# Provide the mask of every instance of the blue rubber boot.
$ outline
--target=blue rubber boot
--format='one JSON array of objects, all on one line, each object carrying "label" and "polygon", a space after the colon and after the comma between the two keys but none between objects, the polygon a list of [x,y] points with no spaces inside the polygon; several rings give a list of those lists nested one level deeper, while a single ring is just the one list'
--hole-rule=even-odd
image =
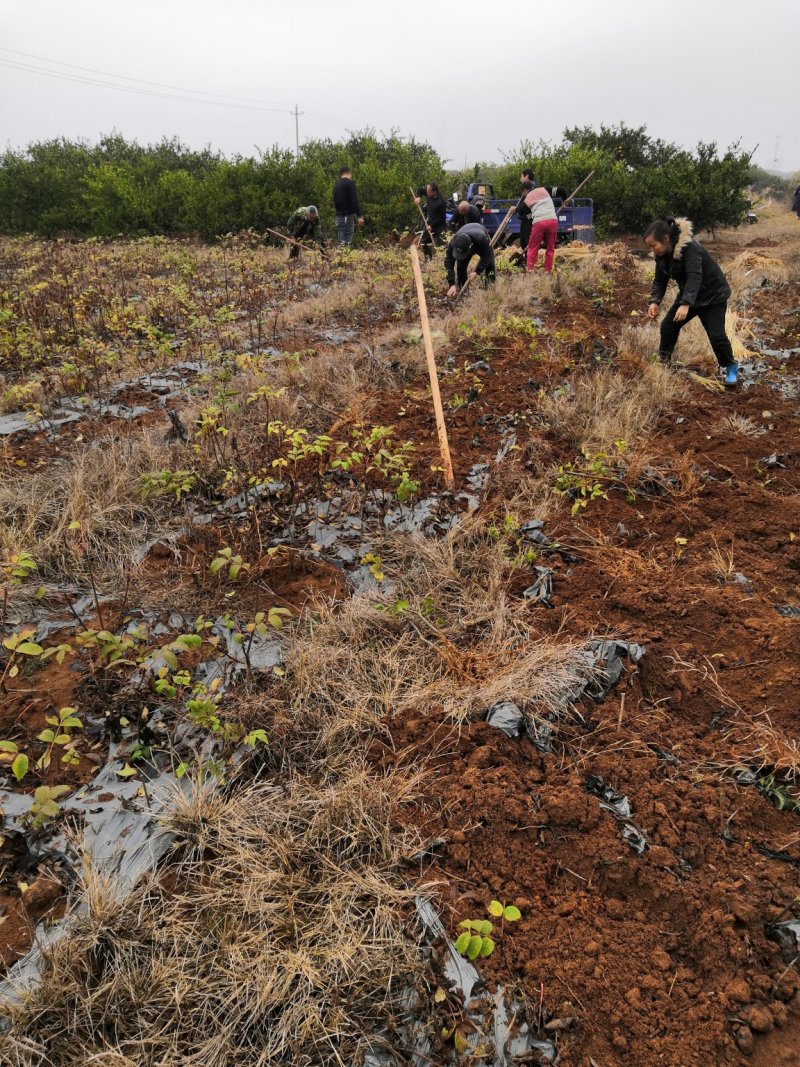
[{"label": "blue rubber boot", "polygon": [[724,385],[727,387],[736,387],[738,380],[738,363],[735,362],[730,364],[725,368]]}]

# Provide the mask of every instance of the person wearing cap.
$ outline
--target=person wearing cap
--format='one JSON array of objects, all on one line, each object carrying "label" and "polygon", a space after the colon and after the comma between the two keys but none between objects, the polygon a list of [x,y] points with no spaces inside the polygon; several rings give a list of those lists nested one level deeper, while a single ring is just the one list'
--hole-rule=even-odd
[{"label": "person wearing cap", "polygon": [[300,251],[300,242],[306,238],[316,241],[321,248],[325,248],[319,229],[320,222],[318,210],[313,204],[306,207],[299,207],[290,217],[287,223],[288,231],[297,243],[292,244],[290,252],[290,259],[298,258]]},{"label": "person wearing cap", "polygon": [[466,200],[461,200],[458,204],[456,210],[453,214],[451,221],[451,229],[457,231],[468,223],[482,223],[482,216],[480,210]]},{"label": "person wearing cap", "polygon": [[438,183],[431,181],[425,187],[418,190],[414,202],[419,206],[423,195],[426,199],[424,212],[427,223],[427,227],[422,234],[421,247],[426,258],[431,258],[433,254],[433,246],[440,247],[444,244],[443,234],[446,227],[446,203],[439,190]]},{"label": "person wearing cap", "polygon": [[495,281],[495,257],[486,228],[478,223],[470,222],[461,227],[451,239],[446,250],[445,265],[449,286],[448,297],[455,297],[467,282],[469,262],[474,255],[478,255],[479,261],[474,273],[485,277],[487,283]]}]

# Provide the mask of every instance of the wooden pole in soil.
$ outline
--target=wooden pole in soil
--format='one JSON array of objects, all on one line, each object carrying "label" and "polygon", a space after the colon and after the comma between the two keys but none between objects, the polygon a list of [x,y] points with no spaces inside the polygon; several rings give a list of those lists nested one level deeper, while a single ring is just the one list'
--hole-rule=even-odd
[{"label": "wooden pole in soil", "polygon": [[[494,234],[490,242],[490,247],[494,248],[497,241],[504,231],[512,215],[516,209],[516,206],[512,206],[509,210]],[[469,275],[464,285],[454,299],[458,300],[467,288],[472,280],[473,275]]]},{"label": "wooden pole in soil", "polygon": [[411,258],[418,299],[423,338],[431,386],[440,450],[443,464],[446,487],[451,491],[454,487],[454,477],[448,439],[440,393],[427,309],[425,293],[417,247],[412,245],[410,249]]},{"label": "wooden pole in soil", "polygon": [[[435,241],[433,232],[421,207],[417,202],[417,198],[413,188],[409,187],[413,199],[421,217],[425,228],[430,236],[431,237],[432,247],[435,247]],[[421,236],[418,243],[421,243]]]}]

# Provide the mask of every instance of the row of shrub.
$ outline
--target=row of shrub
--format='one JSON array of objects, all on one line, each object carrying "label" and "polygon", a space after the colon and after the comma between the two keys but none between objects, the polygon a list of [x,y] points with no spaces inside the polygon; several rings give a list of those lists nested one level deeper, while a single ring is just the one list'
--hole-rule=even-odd
[{"label": "row of shrub", "polygon": [[370,130],[351,135],[347,141],[315,140],[303,145],[299,155],[277,148],[254,157],[226,157],[209,149],[193,151],[174,138],[144,146],[115,134],[102,137],[97,144],[61,139],[35,143],[0,155],[0,227],[7,233],[90,236],[197,234],[209,240],[225,233],[282,225],[295,207],[315,202],[329,226],[332,221],[332,185],[342,164],[352,165],[369,234],[378,235],[415,226],[417,215],[408,190],[432,179],[441,182],[447,194],[476,174],[495,183],[496,196],[516,196],[520,167],[529,165],[544,184],[574,188],[592,169],[595,173],[586,193],[593,198],[599,232],[638,231],[651,219],[666,214],[687,214],[700,227],[738,224],[749,206],[746,193],[751,171],[750,156],[736,145],[721,154],[715,144],[701,144],[693,151],[650,137],[645,129],[622,126],[567,130],[558,144],[524,142],[499,165],[479,164],[468,174],[446,170],[446,163],[431,146],[393,132],[379,136]]}]

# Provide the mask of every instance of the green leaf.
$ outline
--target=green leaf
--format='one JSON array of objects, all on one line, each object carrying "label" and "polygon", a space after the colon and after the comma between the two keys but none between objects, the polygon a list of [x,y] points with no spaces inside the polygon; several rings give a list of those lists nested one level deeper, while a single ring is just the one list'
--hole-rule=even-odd
[{"label": "green leaf", "polygon": [[0,752],[14,753],[18,752],[18,748],[17,744],[12,741],[4,740],[0,742]]},{"label": "green leaf", "polygon": [[18,782],[22,780],[28,772],[29,766],[29,757],[24,753],[19,753],[12,763],[11,768],[13,775]]},{"label": "green leaf", "polygon": [[221,568],[225,565],[227,561],[223,558],[217,557],[211,562],[210,566],[210,570],[213,575],[216,575]]},{"label": "green leaf", "polygon": [[124,778],[130,778],[138,773],[136,768],[132,767],[126,762],[124,766],[120,769],[116,771],[117,776]]},{"label": "green leaf", "polygon": [[50,729],[45,729],[39,734],[37,739],[45,743],[49,744],[54,743],[55,739],[55,734],[54,730]]},{"label": "green leaf", "polygon": [[472,930],[472,920],[463,920],[458,923],[459,928],[468,930]]},{"label": "green leaf", "polygon": [[502,904],[496,900],[492,900],[489,904],[487,909],[492,916],[500,918],[504,913],[504,909]]},{"label": "green leaf", "polygon": [[466,954],[471,940],[471,935],[467,932],[463,932],[458,938],[455,943],[456,950],[462,955]]},{"label": "green leaf", "polygon": [[467,958],[474,961],[479,955],[481,948],[483,939],[479,936],[474,935],[470,938],[466,953]]},{"label": "green leaf", "polygon": [[521,918],[521,912],[515,905],[507,905],[503,911],[503,918],[509,922],[515,922]]},{"label": "green leaf", "polygon": [[25,641],[16,646],[15,652],[25,655],[34,656],[41,655],[44,651],[42,646],[34,642],[29,641]]},{"label": "green leaf", "polygon": [[481,958],[485,958],[491,955],[495,948],[495,943],[491,937],[483,937],[480,953]]},{"label": "green leaf", "polygon": [[54,743],[59,745],[63,745],[67,744],[70,740],[70,735],[65,733],[61,733],[56,735],[54,739]]},{"label": "green leaf", "polygon": [[482,920],[479,924],[478,933],[485,937],[492,933],[493,927],[492,923],[487,920]]}]

